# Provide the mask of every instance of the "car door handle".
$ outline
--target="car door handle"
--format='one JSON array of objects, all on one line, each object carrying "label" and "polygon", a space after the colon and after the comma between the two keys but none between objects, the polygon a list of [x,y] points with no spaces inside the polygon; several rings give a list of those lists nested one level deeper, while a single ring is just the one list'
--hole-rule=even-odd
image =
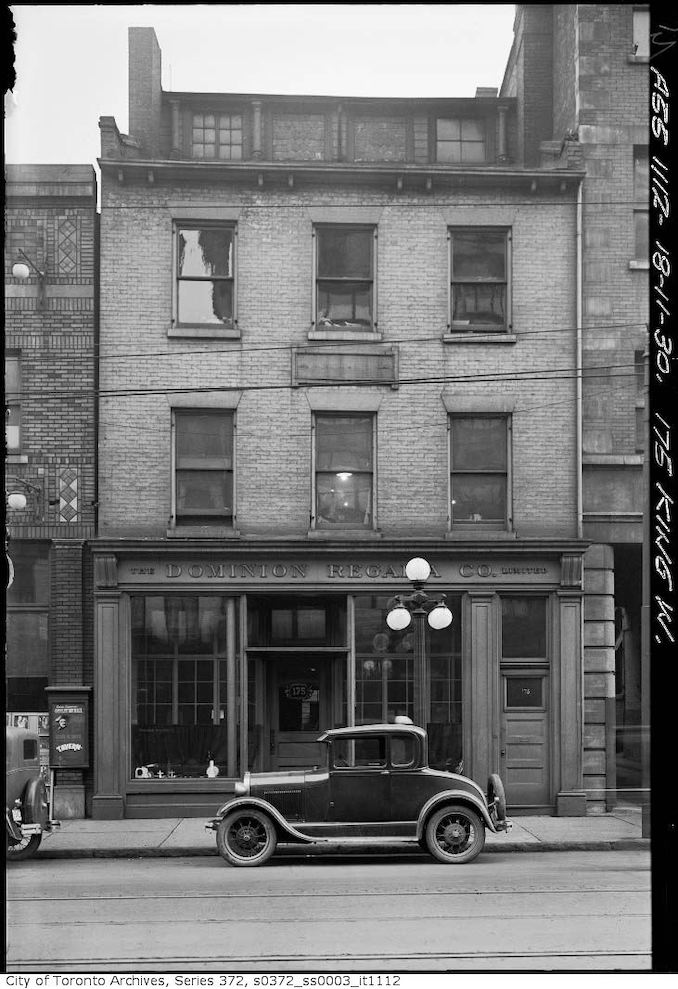
[{"label": "car door handle", "polygon": [[505,756],[506,752],[506,749],[504,748],[503,747],[500,751],[500,756]]}]

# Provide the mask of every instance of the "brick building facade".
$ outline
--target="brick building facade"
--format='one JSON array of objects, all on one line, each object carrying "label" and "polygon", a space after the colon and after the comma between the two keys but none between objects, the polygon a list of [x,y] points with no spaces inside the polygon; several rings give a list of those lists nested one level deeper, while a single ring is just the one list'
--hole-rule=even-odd
[{"label": "brick building facade", "polygon": [[[8,724],[28,724],[43,734],[43,761],[47,763],[49,697],[87,695],[93,682],[92,569],[87,544],[96,531],[96,286],[98,278],[96,180],[91,165],[7,165],[5,175],[5,385],[7,425],[5,480],[6,495],[24,495],[25,505],[13,508],[11,497],[6,512],[11,581],[7,591],[6,705]],[[92,782],[82,769],[57,770],[54,810],[57,817],[85,816],[85,785]],[[16,261],[25,264],[28,278],[14,276]]]},{"label": "brick building facade", "polygon": [[588,541],[584,636],[585,730],[584,780],[591,808],[603,809],[615,802],[617,788],[630,792],[648,784],[642,773],[642,748],[648,732],[648,690],[641,664],[641,590],[643,517],[647,496],[643,467],[647,428],[645,366],[648,346],[649,292],[648,267],[649,5],[587,5],[517,6],[514,43],[501,92],[506,95],[524,94],[524,143],[526,158],[550,151],[556,164],[575,141],[586,169],[580,204],[581,270],[577,294],[577,328],[582,370],[580,409],[581,532]]},{"label": "brick building facade", "polygon": [[[158,42],[151,28],[130,28],[130,135],[121,134],[111,117],[100,118],[102,156],[99,531],[95,545],[96,817],[210,813],[244,770],[309,764],[319,728],[408,716],[429,727],[433,764],[459,766],[479,780],[498,768],[506,779],[512,809],[584,814],[582,693],[583,541],[578,530],[576,334],[577,198],[584,171],[576,144],[557,162],[541,152],[529,159],[521,142],[521,98],[481,88],[474,99],[399,100],[162,92]],[[431,563],[430,592],[445,593],[454,618],[451,629],[428,633],[426,670],[414,670],[412,633],[390,634],[384,619],[391,596],[408,589],[405,562],[421,554]],[[209,757],[220,767],[216,781],[204,775]]]}]

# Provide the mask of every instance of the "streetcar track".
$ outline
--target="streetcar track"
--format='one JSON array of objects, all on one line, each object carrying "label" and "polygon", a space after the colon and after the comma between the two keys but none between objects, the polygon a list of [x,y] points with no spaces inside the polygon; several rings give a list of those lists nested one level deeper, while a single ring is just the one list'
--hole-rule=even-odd
[{"label": "streetcar track", "polygon": [[[583,896],[597,896],[620,893],[625,894],[649,894],[650,890],[622,888],[607,888],[599,890],[583,890],[579,888],[557,889],[550,887],[536,887],[525,890],[459,890],[455,889],[433,890],[410,890],[358,892],[349,890],[337,892],[304,892],[304,898],[326,898],[330,899],[349,898],[406,896],[410,897],[453,896],[531,896],[540,894],[555,895],[577,894]],[[75,899],[79,902],[197,899],[205,900],[236,899],[252,900],[259,899],[289,899],[289,892],[220,892],[198,891],[194,893],[163,893],[84,896],[75,891],[72,896],[51,896],[44,894],[33,896],[7,896],[6,902],[23,903],[50,903],[71,902]]]},{"label": "streetcar track", "polygon": [[[300,963],[311,965],[338,963],[382,963],[386,961],[454,961],[467,960],[476,962],[481,958],[485,960],[545,959],[618,958],[651,958],[649,951],[631,950],[574,950],[549,951],[483,951],[482,956],[471,952],[433,952],[325,954],[258,955],[255,962],[251,957],[221,956],[200,959],[200,971],[208,971],[210,966],[222,966],[228,971],[233,965],[246,965],[260,972],[261,965]],[[195,958],[188,956],[176,956],[171,958],[160,956],[85,959],[75,958],[52,960],[48,963],[50,971],[71,968],[75,965],[89,964],[104,967],[113,965],[117,967],[130,965],[137,972],[144,966],[159,966],[166,972],[170,966],[185,967],[195,964]],[[33,970],[38,971],[40,965],[45,965],[44,960],[26,958],[13,960],[13,965],[36,966]]]}]

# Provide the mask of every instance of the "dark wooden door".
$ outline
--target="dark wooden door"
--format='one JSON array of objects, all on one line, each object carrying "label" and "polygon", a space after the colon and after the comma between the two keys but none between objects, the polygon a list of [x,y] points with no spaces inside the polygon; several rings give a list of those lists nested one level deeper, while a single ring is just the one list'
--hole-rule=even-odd
[{"label": "dark wooden door", "polygon": [[507,803],[509,807],[547,807],[551,804],[550,783],[550,756],[548,687],[549,679],[544,672],[523,671],[502,674],[502,700],[501,764],[500,771],[506,790]]},{"label": "dark wooden door", "polygon": [[268,767],[272,770],[281,770],[312,767],[320,762],[325,746],[317,742],[317,737],[330,726],[331,698],[331,665],[329,659],[297,656],[271,658],[266,664],[269,717],[269,756]]}]

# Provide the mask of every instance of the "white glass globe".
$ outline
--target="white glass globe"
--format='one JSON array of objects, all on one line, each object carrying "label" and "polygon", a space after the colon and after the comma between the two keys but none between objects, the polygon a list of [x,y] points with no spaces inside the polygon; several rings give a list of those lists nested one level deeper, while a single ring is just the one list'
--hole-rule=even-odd
[{"label": "white glass globe", "polygon": [[397,606],[390,611],[386,617],[386,622],[389,628],[395,631],[399,631],[407,628],[411,620],[410,612],[403,606]]},{"label": "white glass globe", "polygon": [[406,574],[409,580],[413,582],[425,582],[428,578],[431,572],[431,567],[425,559],[421,558],[413,558],[406,564]]},{"label": "white glass globe", "polygon": [[7,503],[10,508],[16,510],[22,510],[26,508],[27,500],[25,495],[20,492],[13,492],[8,495],[7,499]]},{"label": "white glass globe", "polygon": [[12,273],[13,277],[22,280],[27,279],[30,275],[30,269],[28,265],[23,262],[17,262],[13,264]]},{"label": "white glass globe", "polygon": [[439,604],[428,614],[428,622],[431,627],[436,630],[440,630],[446,628],[452,623],[453,617],[451,611],[443,604]]}]

